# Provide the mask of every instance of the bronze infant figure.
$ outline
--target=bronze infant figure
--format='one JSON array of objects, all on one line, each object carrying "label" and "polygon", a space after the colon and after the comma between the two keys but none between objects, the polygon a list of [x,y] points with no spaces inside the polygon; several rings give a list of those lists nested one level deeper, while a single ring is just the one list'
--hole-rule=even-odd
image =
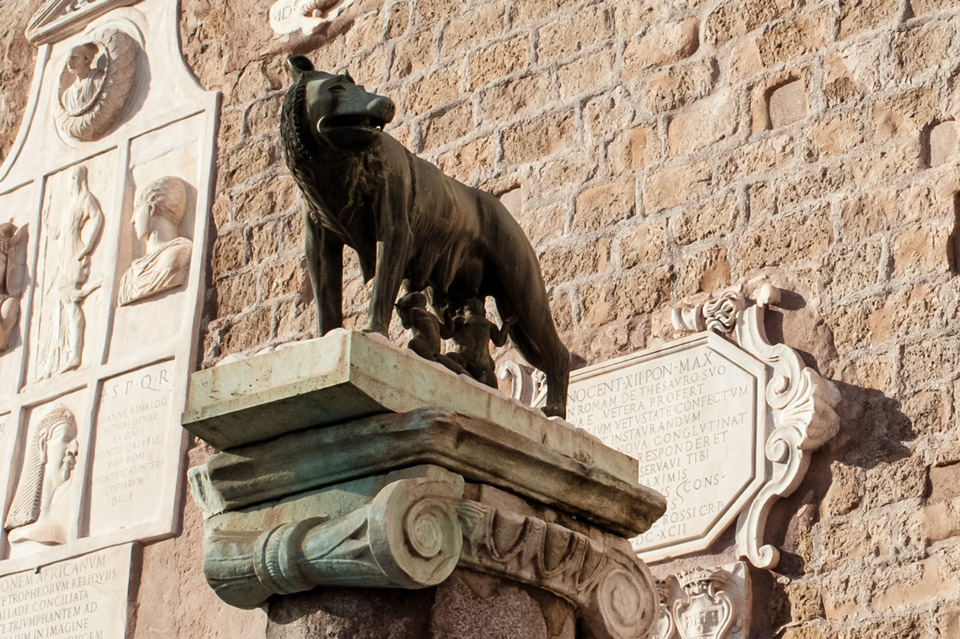
[{"label": "bronze infant figure", "polygon": [[530,364],[546,373],[548,392],[545,414],[564,417],[571,356],[557,335],[537,257],[518,223],[494,196],[445,176],[437,167],[417,157],[381,129],[393,119],[396,109],[391,99],[367,92],[348,75],[316,71],[307,57],[297,56],[288,59],[293,81],[286,94],[281,113],[281,132],[287,166],[298,184],[305,202],[307,264],[317,303],[320,335],[342,325],[342,286],[343,246],[355,249],[364,278],[374,281],[367,330],[386,334],[401,285],[408,291],[431,289],[434,309],[461,309],[470,298],[493,297],[501,317],[514,319],[509,328],[509,338]]}]

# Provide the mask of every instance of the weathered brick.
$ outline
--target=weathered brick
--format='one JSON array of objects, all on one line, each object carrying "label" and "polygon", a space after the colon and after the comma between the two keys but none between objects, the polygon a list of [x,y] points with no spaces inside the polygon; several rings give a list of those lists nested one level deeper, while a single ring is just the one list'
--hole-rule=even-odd
[{"label": "weathered brick", "polygon": [[635,211],[635,186],[633,180],[623,182],[610,182],[587,188],[577,196],[574,220],[574,230],[581,232],[602,229],[613,225],[634,215]]},{"label": "weathered brick", "polygon": [[691,199],[704,194],[709,190],[712,179],[712,174],[709,164],[705,162],[682,165],[664,168],[647,173],[643,186],[643,203],[647,213],[653,213],[660,210],[670,208],[684,203]]},{"label": "weathered brick", "polygon": [[721,197],[717,197],[698,207],[687,207],[672,216],[670,224],[674,240],[680,245],[687,245],[708,238],[718,237],[730,232],[734,229],[740,214],[740,206],[736,194],[729,192]]},{"label": "weathered brick", "polygon": [[740,1],[730,0],[721,4],[705,18],[704,40],[715,45],[722,44],[729,40],[743,35],[774,19],[788,11],[795,5],[794,0],[754,0]]},{"label": "weathered brick", "polygon": [[565,100],[575,97],[592,93],[612,82],[614,77],[614,52],[606,50],[602,50],[575,60],[559,67],[557,72],[561,98]]},{"label": "weathered brick", "polygon": [[539,29],[537,39],[537,57],[539,62],[543,63],[552,58],[570,55],[603,42],[612,36],[612,24],[605,5],[601,3],[583,8],[574,13],[563,16]]},{"label": "weathered brick", "polygon": [[771,66],[823,48],[830,42],[830,33],[832,22],[829,8],[819,8],[808,12],[799,14],[793,19],[788,19],[768,27],[756,41],[761,60],[765,66]]},{"label": "weathered brick", "polygon": [[688,62],[684,62],[654,73],[643,82],[641,104],[649,113],[657,113],[668,111],[703,97],[713,88],[714,78],[714,63],[710,60],[694,60]]},{"label": "weathered brick", "polygon": [[507,80],[482,91],[480,99],[481,120],[485,122],[495,121],[500,122],[506,121],[534,110],[540,110],[547,106],[557,95],[548,72],[539,72],[534,74]]},{"label": "weathered brick", "polygon": [[702,291],[707,292],[722,289],[730,284],[730,278],[731,268],[726,249],[722,247],[713,247],[698,252],[683,259],[680,276],[677,286],[677,294],[682,297],[695,294]]},{"label": "weathered brick", "polygon": [[[719,176],[722,183],[727,183],[758,174],[763,174],[786,167],[793,163],[795,158],[794,141],[792,135],[780,135],[775,137],[766,138],[741,145],[734,151],[730,153],[726,161],[721,165]],[[760,210],[752,205],[751,209]],[[771,198],[770,204],[774,203]]]},{"label": "weathered brick", "polygon": [[817,259],[827,251],[834,242],[832,226],[826,209],[818,209],[805,216],[798,214],[783,216],[777,219],[768,219],[757,225],[751,227],[742,237],[734,249],[740,273],[765,266],[780,265],[792,262]]},{"label": "weathered brick", "polygon": [[840,40],[860,32],[872,29],[889,22],[895,18],[899,9],[899,3],[895,0],[840,0]]},{"label": "weathered brick", "polygon": [[503,42],[497,43],[470,55],[467,64],[467,78],[471,89],[487,85],[527,67],[529,62],[529,43],[525,34]]},{"label": "weathered brick", "polygon": [[503,161],[509,163],[523,163],[551,155],[573,144],[576,134],[574,113],[568,110],[558,112],[538,117],[530,121],[518,124],[506,130],[503,135]]},{"label": "weathered brick", "polygon": [[607,147],[607,154],[610,170],[613,175],[621,176],[634,173],[659,160],[659,151],[655,131],[645,126],[639,126],[619,133]]},{"label": "weathered brick", "polygon": [[437,164],[443,172],[463,182],[467,182],[486,170],[490,170],[494,164],[496,147],[494,141],[489,137],[482,137],[445,152],[438,157]]},{"label": "weathered brick", "polygon": [[443,58],[471,48],[492,37],[499,35],[503,31],[504,17],[504,6],[497,2],[489,2],[474,6],[467,12],[450,20],[442,31],[440,53]]},{"label": "weathered brick", "polygon": [[573,153],[546,161],[540,170],[540,177],[538,184],[541,195],[548,194],[561,189],[575,189],[576,185],[584,183],[596,174],[598,166],[597,158],[580,153]]},{"label": "weathered brick", "polygon": [[474,129],[473,114],[473,105],[469,101],[433,115],[423,121],[421,137],[424,151],[445,145],[466,135]]},{"label": "weathered brick", "polygon": [[903,80],[912,80],[928,71],[936,69],[944,60],[944,52],[949,50],[955,31],[947,20],[933,20],[895,33],[892,44],[892,55],[896,77]]},{"label": "weathered brick", "polygon": [[559,247],[545,251],[540,258],[540,262],[544,280],[552,285],[559,284],[584,276],[607,271],[610,261],[610,240],[606,238],[601,238],[585,245]]},{"label": "weathered brick", "polygon": [[460,77],[456,67],[445,67],[412,83],[407,87],[404,102],[406,110],[412,114],[420,114],[439,107],[453,101],[459,94]]},{"label": "weathered brick", "polygon": [[414,35],[403,39],[396,44],[390,74],[392,80],[401,79],[430,67],[434,60],[434,38],[432,33],[428,31],[422,31]]},{"label": "weathered brick", "polygon": [[940,555],[934,556],[916,563],[878,568],[873,575],[872,594],[870,605],[871,610],[880,611],[911,606],[939,596],[953,596],[960,585],[956,575],[942,559]]},{"label": "weathered brick", "polygon": [[737,94],[730,90],[721,90],[715,94],[696,103],[671,119],[668,128],[668,146],[670,155],[675,156],[693,153],[732,136],[737,131],[739,115]]},{"label": "weathered brick", "polygon": [[591,99],[585,104],[583,111],[584,126],[588,135],[594,138],[605,138],[624,130],[630,127],[634,114],[632,99],[622,87],[617,88],[604,94]]},{"label": "weathered brick", "polygon": [[865,139],[862,123],[864,118],[857,112],[847,112],[818,122],[811,127],[808,157],[818,158],[822,156],[842,155],[864,143]]},{"label": "weathered brick", "polygon": [[630,269],[638,265],[657,262],[662,257],[665,246],[665,220],[648,218],[618,234],[619,239],[620,267],[624,269]]},{"label": "weathered brick", "polygon": [[654,28],[643,35],[628,42],[623,53],[624,78],[630,78],[653,66],[674,63],[693,54],[698,49],[698,25],[696,19],[690,19],[679,22],[669,23]]}]

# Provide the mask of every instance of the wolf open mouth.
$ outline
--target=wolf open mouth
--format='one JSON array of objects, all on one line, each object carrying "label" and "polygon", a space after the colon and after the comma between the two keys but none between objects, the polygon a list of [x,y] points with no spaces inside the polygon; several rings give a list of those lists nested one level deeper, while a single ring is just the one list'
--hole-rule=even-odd
[{"label": "wolf open mouth", "polygon": [[321,118],[317,126],[318,130],[331,129],[350,128],[376,129],[382,131],[387,121],[374,115],[365,115],[344,114],[342,115],[333,115]]}]

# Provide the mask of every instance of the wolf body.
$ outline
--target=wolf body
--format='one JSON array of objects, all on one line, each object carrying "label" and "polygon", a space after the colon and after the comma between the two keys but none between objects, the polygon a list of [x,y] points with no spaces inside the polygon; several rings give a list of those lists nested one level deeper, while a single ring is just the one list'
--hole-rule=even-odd
[{"label": "wolf body", "polygon": [[300,55],[289,60],[294,81],[286,95],[280,119],[287,165],[304,195],[307,264],[317,303],[320,335],[342,325],[342,288],[343,246],[355,249],[365,280],[374,280],[367,330],[386,334],[401,283],[411,292],[431,288],[436,309],[458,309],[471,298],[493,296],[501,318],[514,318],[508,337],[530,364],[546,373],[548,388],[546,414],[564,416],[570,356],[559,338],[550,313],[546,290],[535,253],[518,223],[494,196],[445,176],[438,168],[412,154],[381,128],[393,118],[394,107],[390,99],[363,91],[347,74],[334,75],[314,70],[310,61]]}]

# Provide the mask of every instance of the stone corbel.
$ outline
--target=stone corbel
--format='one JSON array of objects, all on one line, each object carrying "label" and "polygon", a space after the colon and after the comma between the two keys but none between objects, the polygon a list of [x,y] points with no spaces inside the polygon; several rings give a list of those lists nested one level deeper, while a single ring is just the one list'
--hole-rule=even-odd
[{"label": "stone corbel", "polygon": [[739,347],[768,366],[771,372],[764,395],[772,416],[772,430],[767,436],[764,450],[768,464],[767,480],[747,509],[738,518],[736,536],[738,554],[759,568],[774,568],[779,560],[779,552],[774,546],[762,544],[766,520],[775,501],[792,493],[802,480],[810,462],[810,455],[837,433],[839,426],[839,419],[834,409],[842,398],[836,386],[805,365],[799,355],[786,344],[771,344],[766,337],[763,312],[766,307],[779,302],[780,290],[766,283],[758,289],[755,305],[748,306],[745,298],[737,291],[726,292],[716,300],[693,307],[680,307],[673,312],[674,328],[685,331],[710,330],[719,333],[734,332]]}]

